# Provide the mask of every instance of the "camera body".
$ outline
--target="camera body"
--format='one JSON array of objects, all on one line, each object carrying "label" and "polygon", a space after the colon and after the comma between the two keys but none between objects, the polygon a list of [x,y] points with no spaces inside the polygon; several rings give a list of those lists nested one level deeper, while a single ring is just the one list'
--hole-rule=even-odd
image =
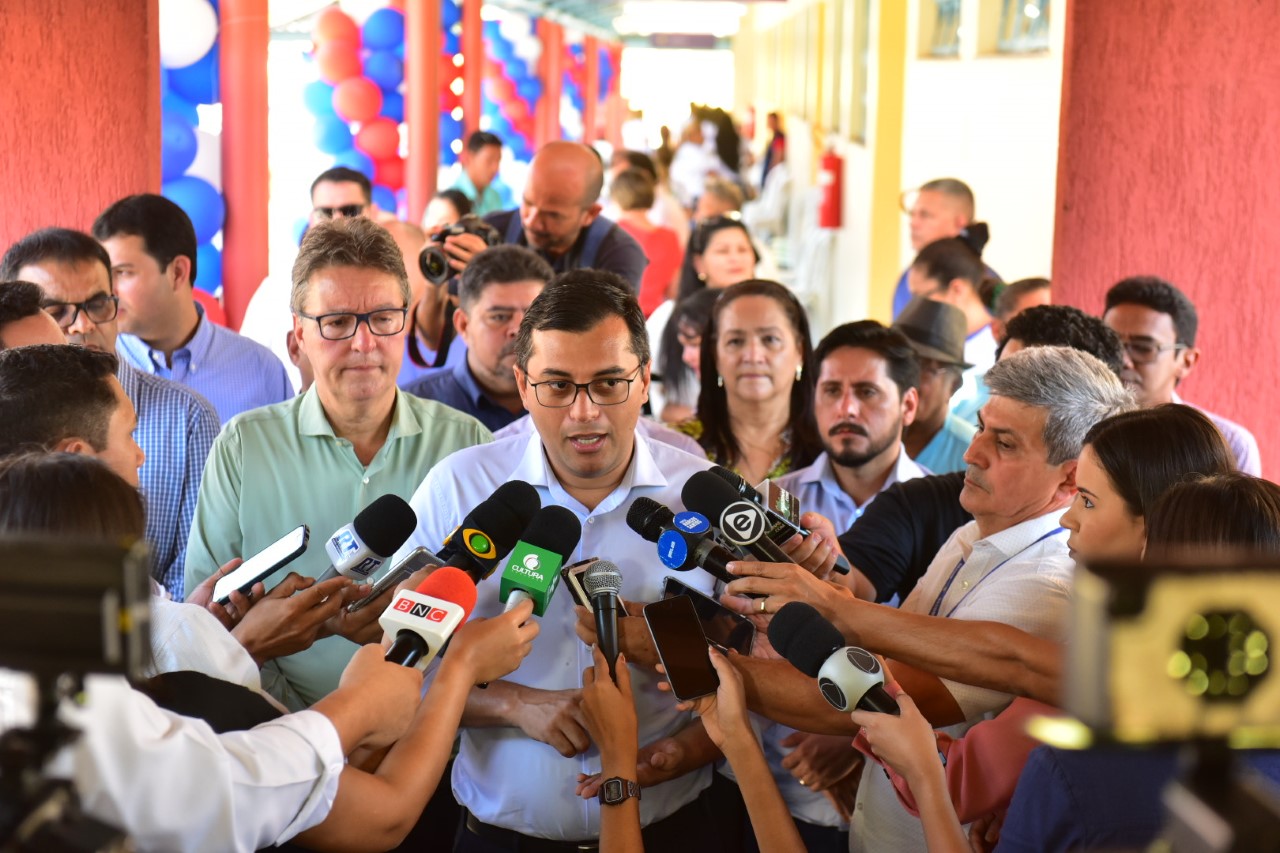
[{"label": "camera body", "polygon": [[430,235],[428,244],[421,250],[418,260],[419,268],[426,279],[436,285],[444,284],[453,274],[443,244],[448,237],[466,234],[472,234],[483,239],[488,247],[499,245],[502,241],[502,237],[496,229],[475,215],[469,214],[460,219],[457,223],[441,228]]}]

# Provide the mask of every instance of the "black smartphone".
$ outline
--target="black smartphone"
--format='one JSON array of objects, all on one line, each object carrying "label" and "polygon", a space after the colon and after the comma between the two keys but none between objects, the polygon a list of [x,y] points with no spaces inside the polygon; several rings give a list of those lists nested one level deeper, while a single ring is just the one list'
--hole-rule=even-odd
[{"label": "black smartphone", "polygon": [[688,596],[693,603],[705,636],[710,643],[726,653],[730,649],[749,656],[757,629],[751,620],[726,608],[717,601],[704,593],[690,587],[675,577],[669,576],[664,579],[663,591],[664,599],[679,595]]},{"label": "black smartphone", "polygon": [[306,551],[309,539],[309,528],[304,523],[245,561],[236,569],[216,582],[212,599],[219,604],[227,604],[233,591],[248,592],[254,584],[268,577]]},{"label": "black smartphone", "polygon": [[[575,603],[588,608],[593,608],[590,598],[581,579],[591,565],[599,560],[599,557],[589,557],[569,565],[561,569],[561,577]],[[618,611],[620,615],[625,616],[629,614],[620,600]]]},{"label": "black smartphone", "polygon": [[688,596],[679,595],[645,605],[643,613],[673,693],[680,700],[690,700],[715,692],[720,684],[708,653],[708,644],[692,601]]},{"label": "black smartphone", "polygon": [[378,598],[388,589],[397,585],[419,570],[429,565],[441,566],[440,560],[424,547],[417,547],[376,581],[369,595],[346,606],[346,612],[351,613],[359,611]]}]

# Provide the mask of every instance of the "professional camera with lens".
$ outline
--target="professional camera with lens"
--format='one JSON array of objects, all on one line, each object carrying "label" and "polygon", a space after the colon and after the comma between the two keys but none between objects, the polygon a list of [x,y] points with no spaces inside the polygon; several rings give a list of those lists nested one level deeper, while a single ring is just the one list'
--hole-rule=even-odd
[{"label": "professional camera with lens", "polygon": [[488,247],[499,245],[502,241],[502,237],[496,229],[475,215],[470,214],[461,218],[457,223],[441,228],[430,236],[428,244],[421,250],[418,260],[420,270],[426,279],[434,284],[439,285],[447,281],[453,274],[443,244],[448,237],[466,234],[472,234],[483,239]]}]

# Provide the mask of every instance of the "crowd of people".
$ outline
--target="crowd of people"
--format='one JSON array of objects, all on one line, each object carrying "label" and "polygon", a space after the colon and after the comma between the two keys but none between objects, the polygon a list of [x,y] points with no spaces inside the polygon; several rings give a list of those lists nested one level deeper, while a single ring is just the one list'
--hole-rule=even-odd
[{"label": "crowd of people", "polygon": [[[903,195],[915,256],[900,278],[893,323],[844,317],[816,341],[803,303],[777,280],[738,210],[756,188],[743,177],[742,141],[726,113],[699,110],[676,148],[614,152],[610,162],[578,142],[551,142],[537,152],[516,203],[497,179],[502,140],[480,131],[467,138],[457,185],[436,195],[419,225],[375,209],[366,176],[338,166],[311,185],[311,217],[288,279],[263,281],[238,333],[213,322],[197,295],[196,236],[183,210],[157,194],[133,195],[110,204],[86,231],[50,226],[17,239],[0,258],[0,534],[146,542],[151,567],[151,657],[144,682],[98,674],[62,714],[80,733],[48,769],[74,778],[86,810],[155,850],[285,849],[519,851],[1062,850],[1145,845],[1161,831],[1161,789],[1178,773],[1173,750],[1072,752],[1040,745],[1025,732],[1030,717],[1062,715],[1076,563],[1165,561],[1194,546],[1210,556],[1238,548],[1273,557],[1280,546],[1280,488],[1262,478],[1257,442],[1245,427],[1183,401],[1176,389],[1198,363],[1197,309],[1173,283],[1141,273],[1112,284],[1097,315],[1054,302],[1050,280],[1003,282],[981,258],[989,233],[964,182],[942,177]],[[407,500],[417,524],[387,565],[420,547],[436,553],[490,494],[517,480],[579,519],[582,537],[564,562],[603,557],[622,575],[615,678],[591,612],[561,591],[535,616],[532,602],[504,607],[496,574],[478,580],[476,608],[428,674],[384,659],[382,616],[398,590],[353,609],[372,587],[328,571],[334,551],[312,546],[275,577],[215,601],[215,583],[300,523],[319,536],[340,529],[382,494]],[[726,579],[691,570],[680,579],[755,624],[751,654],[708,651],[720,688],[696,700],[674,700],[641,608],[663,598],[667,569],[626,518],[640,498],[682,512],[685,482],[714,466],[794,498],[805,533],[779,542],[787,562],[736,551]],[[809,677],[771,649],[770,621],[796,601],[812,606],[847,642],[879,657],[901,714],[837,710]],[[774,115],[761,181],[785,159],[786,137]],[[1248,764],[1280,782],[1280,760],[1257,751]],[[0,728],[23,724],[23,708],[0,702]]]}]

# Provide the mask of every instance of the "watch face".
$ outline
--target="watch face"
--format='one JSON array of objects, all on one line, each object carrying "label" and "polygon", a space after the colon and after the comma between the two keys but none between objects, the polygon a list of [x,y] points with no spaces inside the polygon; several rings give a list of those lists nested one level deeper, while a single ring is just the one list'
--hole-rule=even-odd
[{"label": "watch face", "polygon": [[602,792],[605,803],[613,803],[620,802],[624,797],[625,790],[622,780],[616,778],[612,778],[605,781]]}]

